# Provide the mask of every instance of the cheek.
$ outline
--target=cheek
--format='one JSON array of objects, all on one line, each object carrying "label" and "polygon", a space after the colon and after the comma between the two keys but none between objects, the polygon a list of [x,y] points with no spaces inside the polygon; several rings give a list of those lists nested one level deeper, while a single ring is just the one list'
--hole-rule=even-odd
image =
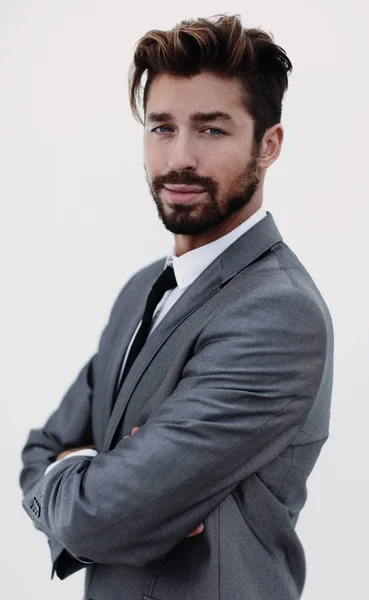
[{"label": "cheek", "polygon": [[143,147],[143,153],[144,163],[148,169],[151,164],[151,155],[150,150],[148,146],[147,142],[144,142]]},{"label": "cheek", "polygon": [[166,172],[165,165],[165,160],[163,152],[159,152],[148,143],[144,144],[144,162],[146,167],[147,173],[151,176],[162,175]]},{"label": "cheek", "polygon": [[217,182],[219,186],[219,190],[226,190],[234,181],[240,173],[242,171],[242,167],[238,160],[236,164],[234,158],[232,159],[225,157],[217,166],[217,168],[212,167],[213,179]]},{"label": "cheek", "polygon": [[[224,180],[235,177],[244,167],[245,160],[243,160],[244,148],[240,147],[235,147],[235,143],[221,143],[217,144],[215,140],[214,144],[214,148],[208,147],[206,152],[202,156],[203,160],[201,161],[205,171],[207,170],[210,176],[214,176],[215,179]],[[218,141],[222,142],[223,140]]]}]

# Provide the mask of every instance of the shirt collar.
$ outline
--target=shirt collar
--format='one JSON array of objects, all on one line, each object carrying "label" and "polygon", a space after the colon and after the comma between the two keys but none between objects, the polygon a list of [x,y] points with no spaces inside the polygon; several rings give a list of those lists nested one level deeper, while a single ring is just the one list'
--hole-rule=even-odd
[{"label": "shirt collar", "polygon": [[176,256],[174,248],[171,254],[167,256],[165,267],[172,264],[179,289],[184,289],[194,282],[197,277],[229,246],[253,226],[267,215],[266,211],[262,206],[237,227],[227,234],[207,244],[186,253],[179,257]]}]

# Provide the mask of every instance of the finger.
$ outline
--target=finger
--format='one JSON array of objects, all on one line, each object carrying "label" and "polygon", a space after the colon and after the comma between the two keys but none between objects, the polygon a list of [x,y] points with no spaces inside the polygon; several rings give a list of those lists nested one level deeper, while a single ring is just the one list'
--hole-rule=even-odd
[{"label": "finger", "polygon": [[198,527],[193,530],[187,537],[191,537],[200,534],[204,529],[204,525],[202,522]]},{"label": "finger", "polygon": [[128,435],[124,436],[123,440],[124,439],[125,439],[132,436],[137,432],[140,427],[136,427],[132,429],[131,434],[132,435]]}]

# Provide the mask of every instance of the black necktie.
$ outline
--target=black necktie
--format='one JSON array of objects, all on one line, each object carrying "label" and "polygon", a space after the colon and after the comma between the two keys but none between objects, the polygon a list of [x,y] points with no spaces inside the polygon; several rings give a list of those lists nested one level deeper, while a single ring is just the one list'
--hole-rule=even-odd
[{"label": "black necktie", "polygon": [[168,266],[160,275],[153,285],[151,290],[148,296],[140,328],[139,328],[129,352],[122,377],[119,385],[118,392],[123,381],[127,375],[134,361],[143,347],[151,329],[152,319],[155,309],[166,291],[177,286],[177,284],[173,268],[172,266]]}]

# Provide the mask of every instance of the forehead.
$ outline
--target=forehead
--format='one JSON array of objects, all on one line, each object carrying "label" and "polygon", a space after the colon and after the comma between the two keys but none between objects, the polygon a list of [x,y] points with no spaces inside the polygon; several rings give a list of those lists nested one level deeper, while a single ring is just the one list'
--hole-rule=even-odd
[{"label": "forehead", "polygon": [[229,114],[235,123],[249,122],[251,118],[242,101],[242,91],[241,84],[235,79],[221,77],[208,73],[202,73],[189,78],[166,74],[157,75],[150,86],[147,101],[146,114],[155,113],[169,113],[180,119],[186,119],[196,113],[214,113],[221,112]]}]

